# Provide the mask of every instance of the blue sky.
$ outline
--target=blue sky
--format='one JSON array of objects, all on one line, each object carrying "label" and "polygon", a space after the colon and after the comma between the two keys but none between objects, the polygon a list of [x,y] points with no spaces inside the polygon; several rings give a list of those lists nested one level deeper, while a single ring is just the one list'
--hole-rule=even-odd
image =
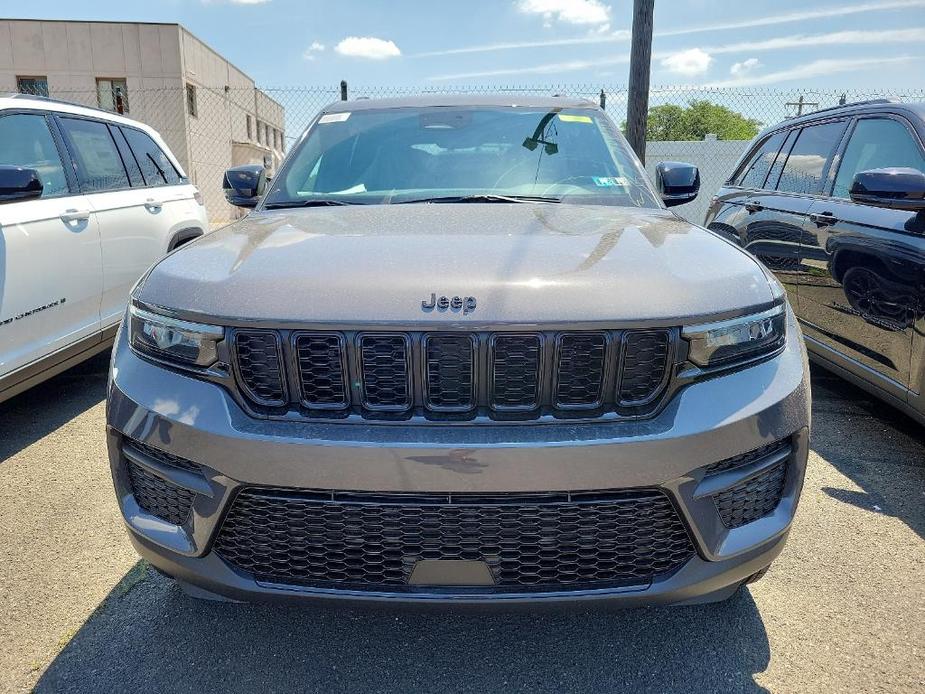
[{"label": "blue sky", "polygon": [[[265,86],[322,85],[346,79],[353,84],[427,85],[599,83],[617,85],[627,82],[632,0],[467,0],[463,2],[264,0],[98,0],[91,3],[51,0],[33,4],[1,0],[0,16],[69,19],[179,22]],[[925,84],[925,0],[854,0],[811,2],[791,0],[725,2],[656,0],[652,85],[685,84],[827,88],[921,89]]]}]

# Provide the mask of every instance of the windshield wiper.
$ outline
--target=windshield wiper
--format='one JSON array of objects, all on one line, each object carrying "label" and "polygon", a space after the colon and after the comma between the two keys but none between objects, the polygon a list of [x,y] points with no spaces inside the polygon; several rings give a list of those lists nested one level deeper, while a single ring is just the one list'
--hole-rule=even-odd
[{"label": "windshield wiper", "polygon": [[443,196],[394,201],[391,204],[436,203],[496,203],[501,202],[505,203],[514,202],[518,203],[535,202],[560,203],[562,198],[538,196],[514,195],[486,194],[470,194],[472,195]]},{"label": "windshield wiper", "polygon": [[280,209],[287,208],[310,207],[339,206],[361,204],[356,202],[350,202],[342,200],[324,198],[322,199],[312,199],[266,203],[264,206],[265,209]]}]

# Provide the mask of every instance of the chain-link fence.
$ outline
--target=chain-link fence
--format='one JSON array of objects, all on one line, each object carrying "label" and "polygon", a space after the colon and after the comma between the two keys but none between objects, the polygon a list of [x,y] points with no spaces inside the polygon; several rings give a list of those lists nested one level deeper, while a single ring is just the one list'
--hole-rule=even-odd
[{"label": "chain-link fence", "polygon": [[[241,214],[225,202],[221,191],[222,175],[226,168],[247,163],[263,163],[273,171],[313,118],[326,105],[342,97],[342,85],[303,87],[244,88],[185,86],[127,91],[125,85],[99,85],[96,92],[53,93],[49,96],[94,106],[121,110],[127,115],[157,128],[203,194],[213,225],[223,224]],[[700,166],[702,185],[700,199],[676,209],[691,221],[701,222],[710,197],[725,179],[746,146],[759,130],[787,118],[844,103],[882,98],[904,101],[925,101],[925,89],[890,91],[874,89],[832,90],[807,89],[727,88],[669,86],[650,89],[646,167],[651,173],[659,160],[681,160]],[[382,98],[441,93],[558,95],[586,99],[596,104],[602,103],[609,116],[621,127],[626,119],[627,91],[624,86],[591,84],[553,84],[538,86],[348,86],[348,98]]]}]

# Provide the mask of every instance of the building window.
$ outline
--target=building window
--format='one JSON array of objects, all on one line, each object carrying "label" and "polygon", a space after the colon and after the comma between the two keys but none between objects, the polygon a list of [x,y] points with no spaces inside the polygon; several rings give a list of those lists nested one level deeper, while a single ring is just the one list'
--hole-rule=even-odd
[{"label": "building window", "polygon": [[46,97],[49,97],[48,85],[46,76],[32,76],[28,77],[22,76],[17,78],[17,88],[19,93],[30,95]]},{"label": "building window", "polygon": [[272,131],[273,148],[278,150],[278,133],[275,127]]},{"label": "building window", "polygon": [[97,78],[98,105],[102,109],[122,114],[129,114],[129,107],[127,86],[126,79]]},{"label": "building window", "polygon": [[246,117],[246,131],[247,141],[251,141],[253,137],[252,130],[252,120],[249,114]]},{"label": "building window", "polygon": [[285,153],[285,136],[283,131],[280,131],[280,146],[279,148],[280,152]]},{"label": "building window", "polygon": [[262,143],[262,136],[263,124],[258,120],[256,124],[256,133],[257,143],[260,144]]},{"label": "building window", "polygon": [[196,86],[187,83],[186,88],[186,95],[187,109],[190,116],[198,117]]}]

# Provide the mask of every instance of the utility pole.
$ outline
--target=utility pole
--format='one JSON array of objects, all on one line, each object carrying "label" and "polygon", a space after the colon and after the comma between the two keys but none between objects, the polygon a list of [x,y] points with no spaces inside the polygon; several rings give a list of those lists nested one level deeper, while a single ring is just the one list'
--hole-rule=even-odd
[{"label": "utility pole", "polygon": [[804,96],[801,94],[798,100],[794,102],[786,102],[785,105],[788,106],[793,106],[797,107],[797,112],[796,117],[802,116],[804,107],[813,107],[815,108],[819,106],[819,102],[809,102],[804,100]]},{"label": "utility pole", "polygon": [[641,161],[645,162],[646,133],[650,79],[651,49],[653,22],[654,0],[634,0],[630,70],[628,84],[628,100],[626,138]]}]

